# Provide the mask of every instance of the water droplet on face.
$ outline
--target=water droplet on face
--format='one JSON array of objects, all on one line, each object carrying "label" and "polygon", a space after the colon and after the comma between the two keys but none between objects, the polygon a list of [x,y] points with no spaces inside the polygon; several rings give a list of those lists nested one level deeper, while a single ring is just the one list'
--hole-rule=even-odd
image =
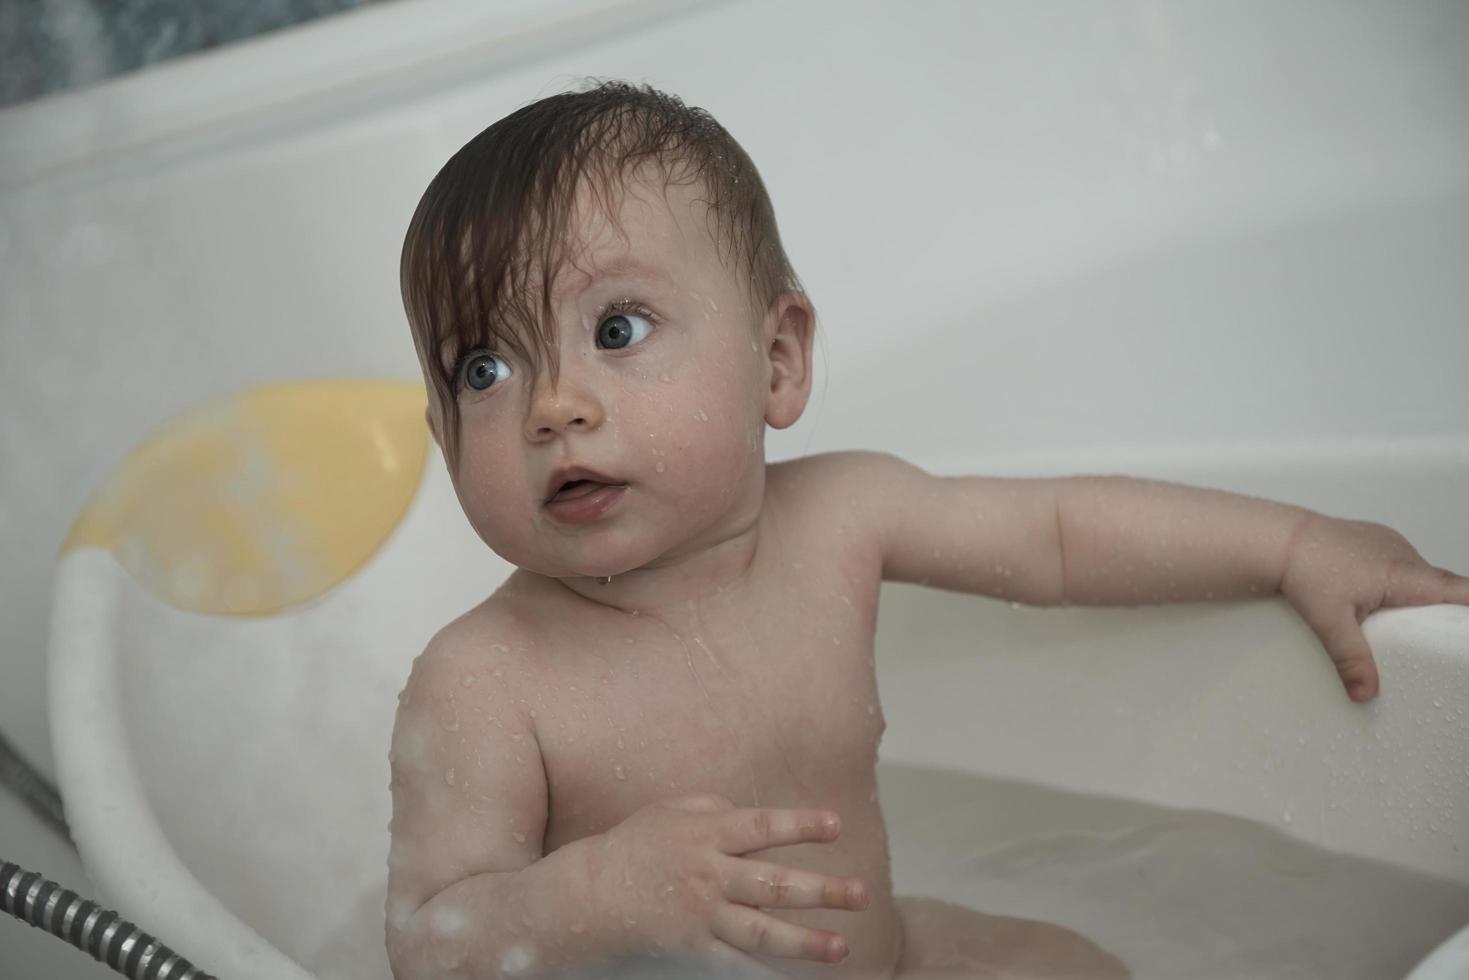
[{"label": "water droplet on face", "polygon": [[666,468],[664,462],[660,461],[656,463],[655,469],[657,473],[664,473]]},{"label": "water droplet on face", "polygon": [[460,682],[462,687],[467,688],[471,687],[477,679],[473,673],[466,672],[461,678]]},{"label": "water droplet on face", "polygon": [[515,842],[519,844],[522,844],[526,842],[526,835],[519,832],[513,832],[512,837]]},{"label": "water droplet on face", "polygon": [[623,737],[620,734],[617,738],[616,743],[618,749],[624,749],[625,745]]},{"label": "water droplet on face", "polygon": [[535,709],[529,709],[529,718],[533,719],[537,718],[537,713]]},{"label": "water droplet on face", "polygon": [[622,766],[614,766],[614,775],[617,780],[626,780],[626,772]]},{"label": "water droplet on face", "polygon": [[452,787],[456,785],[456,773],[454,768],[450,768],[445,771],[444,778],[446,784]]},{"label": "water droplet on face", "polygon": [[659,375],[659,381],[663,383],[671,383],[675,380],[669,372],[664,372]]}]

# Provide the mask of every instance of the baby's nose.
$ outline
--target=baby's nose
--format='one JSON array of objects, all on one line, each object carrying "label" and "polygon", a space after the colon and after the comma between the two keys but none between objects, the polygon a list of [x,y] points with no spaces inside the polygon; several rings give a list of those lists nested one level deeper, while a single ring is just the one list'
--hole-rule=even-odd
[{"label": "baby's nose", "polygon": [[603,422],[604,414],[600,401],[584,386],[569,383],[564,376],[556,386],[545,380],[536,386],[526,421],[526,437],[532,441],[542,441],[570,431],[595,429]]}]

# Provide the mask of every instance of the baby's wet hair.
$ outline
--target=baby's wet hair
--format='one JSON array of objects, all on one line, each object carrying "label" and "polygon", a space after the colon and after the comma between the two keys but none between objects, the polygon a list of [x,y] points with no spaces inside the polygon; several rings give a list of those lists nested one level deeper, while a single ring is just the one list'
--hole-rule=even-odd
[{"label": "baby's wet hair", "polygon": [[747,275],[753,308],[764,311],[784,292],[802,288],[779,239],[773,207],[753,162],[731,135],[708,112],[648,86],[590,81],[583,90],[550,96],[523,107],[486,128],[452,156],[427,187],[410,222],[401,254],[400,275],[405,309],[425,371],[443,409],[443,445],[450,461],[458,459],[457,368],[462,355],[480,348],[509,354],[535,371],[542,363],[555,375],[552,293],[555,276],[568,256],[566,239],[578,191],[584,185],[614,221],[619,193],[630,175],[652,163],[668,184],[699,185],[719,257]]}]

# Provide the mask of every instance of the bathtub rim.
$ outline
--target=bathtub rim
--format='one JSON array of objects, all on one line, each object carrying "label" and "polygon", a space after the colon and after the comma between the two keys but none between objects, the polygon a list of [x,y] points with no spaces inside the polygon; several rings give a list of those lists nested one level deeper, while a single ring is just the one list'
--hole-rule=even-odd
[{"label": "bathtub rim", "polygon": [[[202,885],[168,841],[136,770],[118,698],[108,696],[118,689],[116,646],[105,641],[116,618],[117,594],[110,579],[125,572],[109,551],[83,546],[62,556],[54,577],[47,680],[51,737],[66,817],[85,870],[102,902],[160,939],[204,971],[220,976],[315,980]],[[120,822],[129,840],[127,848],[107,845],[118,838]],[[88,724],[76,724],[74,706],[85,706]]]}]

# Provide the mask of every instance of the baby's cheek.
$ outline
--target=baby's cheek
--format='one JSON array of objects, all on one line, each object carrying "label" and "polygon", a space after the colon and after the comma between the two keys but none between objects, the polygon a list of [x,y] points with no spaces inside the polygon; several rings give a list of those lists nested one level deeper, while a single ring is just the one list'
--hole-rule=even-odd
[{"label": "baby's cheek", "polygon": [[515,459],[491,446],[479,446],[462,458],[456,482],[456,487],[462,506],[471,524],[485,541],[497,551],[522,545],[527,522],[523,517],[528,509],[539,504],[539,500],[533,500],[523,470]]}]

